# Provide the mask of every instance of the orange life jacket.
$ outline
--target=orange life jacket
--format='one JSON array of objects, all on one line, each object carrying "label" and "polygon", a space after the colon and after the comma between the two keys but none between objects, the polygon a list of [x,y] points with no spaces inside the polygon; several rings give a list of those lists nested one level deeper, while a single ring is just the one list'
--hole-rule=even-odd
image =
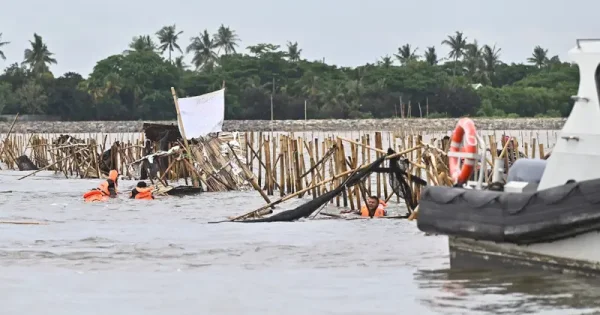
[{"label": "orange life jacket", "polygon": [[[380,199],[379,204],[373,216],[376,217],[381,217],[385,216],[385,209],[384,207],[388,205],[383,201],[381,200]],[[366,205],[363,205],[361,209],[361,216],[366,217],[370,217],[369,212],[369,211]]]},{"label": "orange life jacket", "polygon": [[[109,184],[108,179],[100,183],[98,187],[87,192],[83,195],[84,201],[88,202],[99,201],[107,201],[110,197]],[[109,173],[109,180],[111,180],[115,183],[114,188],[115,193],[117,193],[117,186],[118,172],[115,170],[111,170]]]},{"label": "orange life jacket", "polygon": [[[99,191],[103,194],[109,196],[110,194],[109,188],[109,184],[108,181],[103,181],[103,182],[99,184],[98,188],[94,189]],[[116,192],[116,186],[115,188],[115,194]]]},{"label": "orange life jacket", "polygon": [[154,198],[152,194],[153,187],[135,187],[130,194],[130,198],[145,200],[150,200],[154,199]]},{"label": "orange life jacket", "polygon": [[105,195],[100,189],[96,188],[85,193],[83,196],[85,202],[104,201],[108,200],[110,198],[109,195]]}]

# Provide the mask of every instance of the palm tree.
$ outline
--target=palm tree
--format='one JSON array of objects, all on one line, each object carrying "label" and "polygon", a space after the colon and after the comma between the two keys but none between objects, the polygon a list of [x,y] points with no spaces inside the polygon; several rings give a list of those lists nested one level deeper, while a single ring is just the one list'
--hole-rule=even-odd
[{"label": "palm tree", "polygon": [[398,59],[402,65],[404,65],[412,61],[416,61],[419,57],[416,53],[417,49],[419,48],[412,49],[410,44],[406,44],[398,48],[398,54],[394,54]]},{"label": "palm tree", "polygon": [[259,57],[263,54],[268,53],[273,53],[277,51],[280,47],[280,45],[268,44],[262,43],[257,44],[252,46],[248,46],[247,48],[251,54],[253,54],[258,57]]},{"label": "palm tree", "polygon": [[214,64],[218,57],[214,50],[215,46],[215,42],[211,38],[207,30],[203,30],[205,31],[199,35],[191,38],[191,42],[186,49],[187,53],[193,52],[194,54],[192,61],[197,70],[203,69],[210,69]]},{"label": "palm tree", "polygon": [[462,32],[456,31],[454,37],[449,34],[447,39],[441,42],[442,45],[446,45],[450,47],[450,51],[448,55],[449,57],[454,59],[455,65],[453,72],[454,76],[456,73],[456,69],[458,60],[464,55],[464,51],[467,45],[467,37],[464,36]]},{"label": "palm tree", "polygon": [[187,69],[189,67],[184,63],[183,59],[184,57],[182,56],[180,56],[175,58],[174,64],[179,70],[183,71]]},{"label": "palm tree", "polygon": [[556,55],[552,57],[548,60],[548,66],[553,66],[562,64],[561,63],[561,61],[558,55]]},{"label": "palm tree", "polygon": [[492,48],[488,45],[484,45],[482,49],[482,55],[485,65],[485,71],[489,74],[491,75],[495,73],[495,69],[496,67],[500,62],[500,54],[501,48],[496,48],[495,44]]},{"label": "palm tree", "polygon": [[476,80],[481,81],[479,83],[484,80],[485,72],[484,72],[486,64],[483,55],[483,49],[479,47],[477,40],[474,40],[474,42],[467,45],[463,53],[464,60],[465,64],[465,69],[468,75],[472,78]]},{"label": "palm tree", "polygon": [[135,51],[140,52],[144,51],[149,52],[156,52],[157,48],[157,46],[150,36],[148,35],[143,35],[141,36],[134,36],[132,40],[129,45],[130,49],[125,51],[125,53],[130,53]]},{"label": "palm tree", "polygon": [[121,91],[123,88],[123,81],[119,74],[115,73],[108,73],[104,78],[104,83],[102,87],[100,87],[101,91],[101,95],[105,96],[109,96],[118,95]]},{"label": "palm tree", "polygon": [[36,33],[34,33],[34,41],[29,41],[32,47],[25,49],[24,54],[24,60],[22,64],[27,64],[33,72],[40,74],[50,71],[49,70],[48,64],[57,64],[57,60],[52,57],[54,54],[49,51],[47,45],[43,41],[42,37]]},{"label": "palm tree", "polygon": [[183,54],[183,52],[180,47],[177,43],[179,35],[183,34],[183,31],[176,32],[176,25],[165,26],[156,33],[160,44],[158,48],[163,54],[168,49],[169,59],[170,63],[172,59],[171,53],[176,49],[180,51],[179,52]]},{"label": "palm tree", "polygon": [[213,44],[215,48],[219,48],[217,54],[219,54],[221,49],[223,49],[226,56],[230,53],[236,53],[237,42],[239,41],[239,37],[237,36],[236,32],[232,30],[228,27],[226,27],[222,24],[217,31],[217,33],[213,35]]},{"label": "palm tree", "polygon": [[392,66],[393,62],[392,57],[391,57],[387,55],[383,57],[382,57],[380,61],[378,61],[378,63],[379,65],[384,67],[385,68],[389,68]]},{"label": "palm tree", "polygon": [[540,46],[539,45],[534,48],[531,58],[530,56],[527,60],[527,61],[534,64],[536,67],[541,68],[546,65],[548,64],[548,49],[544,49]]},{"label": "palm tree", "polygon": [[289,60],[295,62],[300,60],[300,55],[302,51],[303,50],[298,48],[298,43],[296,42],[292,43],[288,41],[287,45],[288,51],[288,56]]},{"label": "palm tree", "polygon": [[[9,44],[11,43],[9,42],[2,42],[2,33],[0,33],[0,48]],[[4,53],[1,49],[0,51],[0,58],[3,58],[1,59],[6,60],[5,54]]]},{"label": "palm tree", "polygon": [[427,47],[427,51],[426,51],[424,56],[427,63],[428,63],[431,65],[435,65],[437,64],[439,60],[438,60],[436,52],[435,47],[431,46],[433,47]]}]

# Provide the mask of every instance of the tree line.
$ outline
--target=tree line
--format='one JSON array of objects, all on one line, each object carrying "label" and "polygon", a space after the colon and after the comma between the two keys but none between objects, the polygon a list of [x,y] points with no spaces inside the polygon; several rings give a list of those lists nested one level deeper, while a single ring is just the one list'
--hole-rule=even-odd
[{"label": "tree line", "polygon": [[[59,61],[37,32],[23,53],[23,62],[8,65],[0,76],[0,114],[39,114],[59,116],[64,120],[151,120],[172,119],[176,116],[170,88],[175,87],[179,97],[199,95],[220,89],[226,83],[226,119],[270,119],[272,104],[274,119],[297,119],[358,118],[487,116],[492,117],[553,117],[568,116],[573,104],[570,96],[576,94],[579,77],[577,66],[549,55],[548,50],[537,45],[524,63],[505,63],[501,61],[501,49],[495,46],[482,45],[458,31],[439,42],[451,50],[447,56],[439,56],[434,45],[421,50],[408,44],[402,45],[395,54],[383,56],[377,61],[356,67],[344,67],[302,59],[302,50],[297,42],[288,42],[285,46],[263,43],[247,47],[247,53],[240,51],[240,39],[235,31],[222,24],[213,35],[206,30],[191,38],[187,46],[182,43],[183,32],[174,25],[167,25],[153,35],[134,36],[127,50],[98,61],[88,78],[72,71],[55,78],[48,68]],[[6,60],[2,49],[10,44],[0,35],[0,58]],[[191,65],[184,62],[185,55],[191,55]]]}]

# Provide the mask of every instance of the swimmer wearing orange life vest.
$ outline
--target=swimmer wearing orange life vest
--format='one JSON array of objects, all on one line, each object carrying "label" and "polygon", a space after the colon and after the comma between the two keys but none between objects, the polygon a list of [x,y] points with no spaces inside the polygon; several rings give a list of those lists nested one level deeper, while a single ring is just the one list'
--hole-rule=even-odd
[{"label": "swimmer wearing orange life vest", "polygon": [[[376,196],[371,196],[367,198],[366,205],[363,205],[360,211],[354,211],[355,214],[359,214],[363,217],[383,217],[387,215],[385,208],[387,206],[385,202],[381,200]],[[349,210],[347,211],[343,211],[340,213],[349,213],[353,211]]]},{"label": "swimmer wearing orange life vest", "polygon": [[150,186],[149,188],[146,183],[147,182],[141,181],[137,183],[137,185],[130,193],[130,199],[149,200],[155,199],[152,193],[154,187]]},{"label": "swimmer wearing orange life vest", "polygon": [[88,202],[101,201],[105,201],[111,198],[116,198],[118,191],[118,172],[115,170],[111,170],[109,173],[108,179],[100,183],[98,187],[91,190],[84,194],[84,201]]}]

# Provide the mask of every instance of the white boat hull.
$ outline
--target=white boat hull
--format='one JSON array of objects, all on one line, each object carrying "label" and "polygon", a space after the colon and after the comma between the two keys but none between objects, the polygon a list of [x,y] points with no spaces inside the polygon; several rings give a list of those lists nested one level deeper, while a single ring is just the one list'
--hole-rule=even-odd
[{"label": "white boat hull", "polygon": [[600,232],[591,232],[574,237],[554,242],[526,245],[519,245],[507,243],[499,243],[449,236],[450,262],[452,268],[480,268],[484,269],[502,266],[506,267],[517,266],[551,270],[566,273],[575,273],[600,276],[600,253],[598,249],[600,245]]}]

